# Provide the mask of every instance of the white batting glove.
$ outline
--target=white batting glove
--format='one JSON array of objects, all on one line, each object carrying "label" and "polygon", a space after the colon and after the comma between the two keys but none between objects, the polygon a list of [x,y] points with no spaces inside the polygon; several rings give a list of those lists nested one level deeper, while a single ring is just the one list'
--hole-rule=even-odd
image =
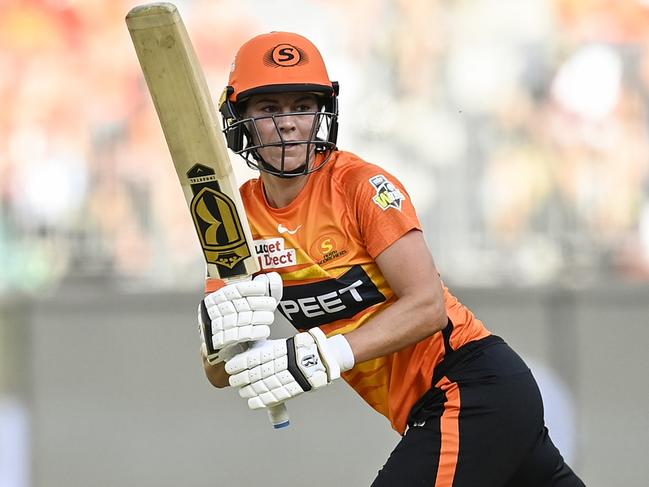
[{"label": "white batting glove", "polygon": [[337,335],[328,339],[319,328],[314,328],[306,332],[300,333],[289,339],[267,340],[254,343],[248,350],[235,356],[226,362],[225,369],[230,376],[229,380],[230,386],[239,387],[239,395],[248,400],[248,405],[252,410],[276,405],[307,391],[324,387],[354,366],[354,357],[350,346],[344,335]]},{"label": "white batting glove", "polygon": [[198,320],[204,354],[210,364],[221,362],[245,350],[248,342],[267,338],[270,334],[270,326],[274,320],[274,312],[282,296],[283,287],[280,275],[274,272],[260,275],[251,280],[230,284],[206,296],[198,306]]}]

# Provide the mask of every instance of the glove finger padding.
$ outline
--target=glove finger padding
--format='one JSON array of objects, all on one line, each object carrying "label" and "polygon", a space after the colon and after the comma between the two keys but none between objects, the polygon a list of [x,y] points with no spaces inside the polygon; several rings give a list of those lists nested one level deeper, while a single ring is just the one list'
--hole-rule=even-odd
[{"label": "glove finger padding", "polygon": [[270,335],[270,326],[274,320],[274,313],[281,298],[283,288],[281,277],[276,272],[258,276],[252,280],[230,284],[206,296],[201,302],[198,309],[198,319],[201,336],[207,352],[207,359],[209,363],[213,364],[223,360],[219,351],[224,347],[238,343],[264,339]]},{"label": "glove finger padding", "polygon": [[283,294],[283,283],[280,275],[275,272],[265,274],[261,274],[257,276],[253,279],[253,282],[266,282],[268,292],[265,294],[274,298],[278,303],[281,299]]},{"label": "glove finger padding", "polygon": [[[249,350],[234,357],[226,363],[225,370],[230,375],[229,382],[231,386],[240,388],[239,394],[248,400],[248,404],[251,409],[272,406],[307,391],[323,387],[340,377],[341,367],[338,356],[332,348],[323,332],[317,327],[308,332],[300,333],[289,339],[275,340],[266,340],[255,343]],[[350,367],[353,366],[353,355]],[[345,339],[345,345],[349,347]]]},{"label": "glove finger padding", "polygon": [[248,406],[253,409],[272,406],[304,392],[288,369],[287,340],[265,340],[254,343],[248,351],[236,356],[226,363],[226,370],[231,376],[229,380],[230,384],[235,387],[241,387],[239,394],[248,400]]}]

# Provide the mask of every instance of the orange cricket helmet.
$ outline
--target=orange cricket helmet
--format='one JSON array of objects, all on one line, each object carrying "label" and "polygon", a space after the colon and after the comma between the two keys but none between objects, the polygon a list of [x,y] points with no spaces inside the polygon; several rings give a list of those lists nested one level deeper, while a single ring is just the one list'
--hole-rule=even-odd
[{"label": "orange cricket helmet", "polygon": [[[321,168],[329,159],[336,147],[338,107],[337,101],[338,83],[330,81],[323,58],[315,45],[303,36],[288,32],[269,32],[252,38],[241,46],[232,64],[228,85],[221,96],[219,109],[223,117],[224,130],[229,148],[244,158],[249,166],[280,177],[292,177],[310,173]],[[252,132],[258,133],[254,124],[263,118],[272,118],[277,122],[278,117],[299,115],[295,114],[279,114],[268,117],[244,118],[241,107],[250,96],[268,93],[289,93],[304,92],[318,94],[319,111],[299,114],[313,117],[312,135],[304,140],[285,141],[278,128],[278,141],[267,145],[253,137]],[[284,169],[284,154],[280,168],[274,167],[263,160],[258,150],[268,146],[282,147],[282,154],[290,145],[304,145],[307,149],[307,158],[299,170],[288,171]],[[324,153],[315,166],[309,154]]]},{"label": "orange cricket helmet", "polygon": [[287,91],[309,91],[333,94],[335,84],[330,81],[324,61],[318,49],[311,41],[300,35],[288,32],[269,32],[255,37],[243,44],[237,53],[230,72],[228,100],[235,103],[248,96],[261,93]]}]

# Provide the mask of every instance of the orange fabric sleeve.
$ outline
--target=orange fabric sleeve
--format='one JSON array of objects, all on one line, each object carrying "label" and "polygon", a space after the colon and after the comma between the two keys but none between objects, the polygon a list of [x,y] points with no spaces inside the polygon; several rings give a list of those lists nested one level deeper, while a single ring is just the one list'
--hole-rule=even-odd
[{"label": "orange fabric sleeve", "polygon": [[421,226],[410,197],[401,182],[391,174],[375,165],[367,163],[361,166],[356,166],[344,174],[344,183],[351,215],[355,215],[363,239],[369,254],[375,258],[398,239],[413,229],[421,230]]}]

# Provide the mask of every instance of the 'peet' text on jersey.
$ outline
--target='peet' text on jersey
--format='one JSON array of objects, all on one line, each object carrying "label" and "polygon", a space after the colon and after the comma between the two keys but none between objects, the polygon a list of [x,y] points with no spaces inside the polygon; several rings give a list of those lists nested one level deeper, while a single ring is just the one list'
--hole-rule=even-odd
[{"label": "'peet' text on jersey", "polygon": [[308,329],[342,319],[350,318],[361,311],[386,300],[385,296],[380,292],[361,266],[356,265],[337,279],[330,279],[314,283],[292,286],[286,286],[278,309],[296,329]]}]

